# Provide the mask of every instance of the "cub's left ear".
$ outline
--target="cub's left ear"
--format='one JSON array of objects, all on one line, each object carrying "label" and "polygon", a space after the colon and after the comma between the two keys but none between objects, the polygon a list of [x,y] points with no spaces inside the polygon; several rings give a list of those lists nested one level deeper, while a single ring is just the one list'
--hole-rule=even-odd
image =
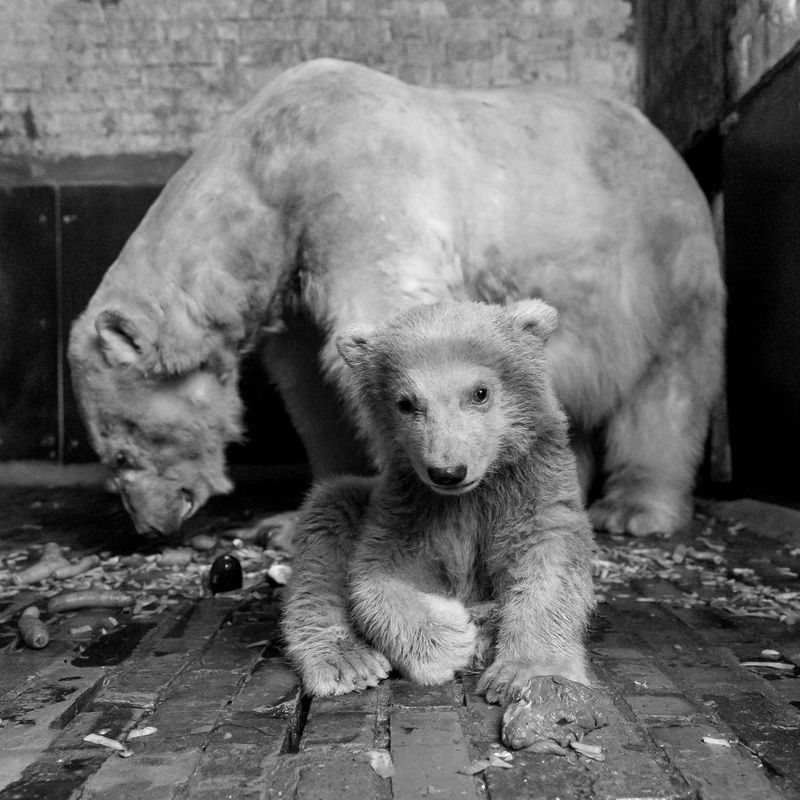
[{"label": "cub's left ear", "polygon": [[539,299],[533,299],[518,301],[507,306],[505,311],[512,317],[513,323],[522,330],[530,332],[546,341],[557,327],[558,319],[558,312],[551,306]]},{"label": "cub's left ear", "polygon": [[337,338],[335,343],[338,351],[345,362],[349,367],[354,368],[363,363],[371,349],[369,341],[374,330],[368,326],[360,325],[348,329]]}]

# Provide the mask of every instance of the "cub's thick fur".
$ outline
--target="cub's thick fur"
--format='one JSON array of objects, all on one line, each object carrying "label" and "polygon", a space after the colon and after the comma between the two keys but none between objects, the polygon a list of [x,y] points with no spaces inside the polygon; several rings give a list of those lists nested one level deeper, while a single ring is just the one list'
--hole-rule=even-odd
[{"label": "cub's thick fur", "polygon": [[[321,483],[308,497],[298,526],[295,570],[287,591],[283,628],[288,652],[301,673],[306,689],[316,695],[340,694],[376,684],[394,666],[414,682],[439,684],[482,657],[492,661],[479,683],[489,700],[508,704],[537,675],[560,675],[586,684],[589,680],[583,637],[594,603],[590,567],[593,544],[590,522],[583,509],[566,420],[549,380],[544,343],[555,327],[556,312],[540,300],[528,300],[505,307],[466,302],[422,306],[403,313],[371,331],[357,330],[339,339],[340,354],[352,370],[357,393],[384,468],[374,480],[344,476]],[[481,644],[476,618],[486,615],[486,603],[496,604],[483,632],[490,640]]]},{"label": "cub's thick fur", "polygon": [[672,531],[687,518],[691,488],[720,376],[724,297],[710,216],[704,199],[680,158],[638,111],[622,104],[540,85],[486,92],[418,88],[352,63],[320,59],[289,70],[219,126],[171,180],[110,269],[72,332],[69,354],[75,390],[93,443],[140,529],[172,531],[212,493],[225,490],[224,445],[241,433],[237,379],[239,359],[247,348],[258,348],[303,441],[316,478],[366,468],[370,433],[361,419],[351,373],[338,358],[334,339],[352,324],[375,324],[411,306],[454,298],[505,302],[539,295],[559,311],[562,324],[547,345],[554,386],[573,423],[575,443],[588,486],[598,439],[602,458],[596,466],[603,492],[590,511],[595,525],[618,532]]}]

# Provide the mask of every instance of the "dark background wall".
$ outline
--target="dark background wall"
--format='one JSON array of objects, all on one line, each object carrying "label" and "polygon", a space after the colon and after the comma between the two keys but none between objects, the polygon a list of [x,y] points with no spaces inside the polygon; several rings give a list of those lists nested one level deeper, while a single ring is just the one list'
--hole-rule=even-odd
[{"label": "dark background wall", "polygon": [[[71,392],[69,368],[65,352],[71,323],[83,309],[107,269],[160,191],[161,185],[81,184],[58,186],[0,186],[0,382],[0,460],[32,459],[68,463],[94,460]],[[258,360],[252,357],[243,367],[241,383],[247,406],[248,442],[232,449],[232,461],[242,463],[297,463],[304,454],[276,392],[270,389]]]},{"label": "dark background wall", "polygon": [[[258,87],[290,65],[318,55],[353,59],[420,84],[484,87],[542,81],[570,83],[637,103],[685,156],[711,200],[724,189],[730,311],[728,367],[733,479],[745,491],[799,501],[793,458],[800,444],[800,352],[797,224],[800,84],[797,45],[800,34],[800,7],[795,0],[403,0],[187,0],[176,4],[153,0],[0,0],[0,460],[32,459],[66,464],[92,458],[72,398],[64,352],[69,326],[161,188],[216,120],[249,98]],[[302,461],[302,450],[275,393],[265,389],[259,365],[249,361],[242,377],[252,443],[234,453],[234,461]]]},{"label": "dark background wall", "polygon": [[[161,188],[215,121],[247,100],[265,82],[289,66],[307,58],[333,56],[359,61],[417,83],[483,87],[543,80],[580,84],[598,92],[635,100],[637,54],[632,2],[619,0],[380,0],[371,3],[342,0],[193,0],[166,3],[161,0],[62,0],[0,0],[0,397],[0,460],[31,459],[68,463],[92,458],[72,397],[64,351],[70,325]],[[266,389],[258,363],[245,364],[243,383],[251,444],[232,453],[234,461],[301,460],[303,453],[275,393]]]}]

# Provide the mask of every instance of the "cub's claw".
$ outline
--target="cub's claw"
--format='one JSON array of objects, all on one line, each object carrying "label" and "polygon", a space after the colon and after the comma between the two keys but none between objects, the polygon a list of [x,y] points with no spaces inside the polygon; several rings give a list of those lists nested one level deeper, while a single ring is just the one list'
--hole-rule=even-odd
[{"label": "cub's claw", "polygon": [[318,659],[306,658],[301,670],[304,688],[307,693],[316,696],[338,695],[373,687],[386,678],[391,670],[391,665],[384,655],[362,642],[351,640],[339,640],[332,650],[319,653]]},{"label": "cub's claw", "polygon": [[530,688],[534,680],[543,676],[562,676],[582,684],[588,684],[588,679],[582,666],[574,663],[539,662],[524,660],[500,660],[491,665],[484,673],[478,683],[477,691],[485,696],[487,702],[506,706],[521,699]]}]

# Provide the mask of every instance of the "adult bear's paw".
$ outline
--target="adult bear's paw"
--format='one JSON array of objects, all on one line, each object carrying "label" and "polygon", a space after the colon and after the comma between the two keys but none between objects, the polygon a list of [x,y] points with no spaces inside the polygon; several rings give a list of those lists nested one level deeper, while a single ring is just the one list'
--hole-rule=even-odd
[{"label": "adult bear's paw", "polygon": [[618,496],[604,497],[590,505],[588,513],[594,529],[614,534],[627,534],[633,536],[644,536],[655,533],[670,535],[687,522],[689,517],[688,509],[684,508],[684,503],[677,499],[670,501],[657,497],[637,496],[631,493],[626,496]]}]

